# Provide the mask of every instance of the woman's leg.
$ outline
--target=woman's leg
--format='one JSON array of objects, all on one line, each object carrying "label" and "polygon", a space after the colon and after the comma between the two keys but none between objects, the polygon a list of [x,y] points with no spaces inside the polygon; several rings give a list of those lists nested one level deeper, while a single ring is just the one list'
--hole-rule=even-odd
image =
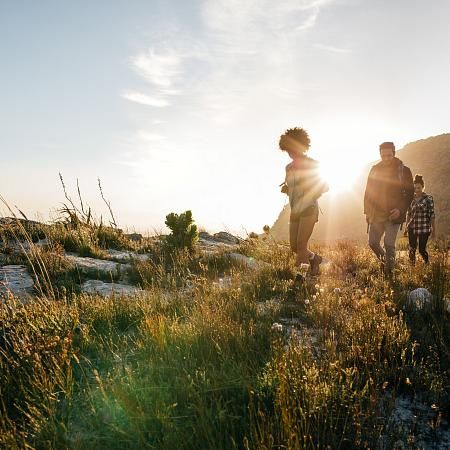
[{"label": "woman's leg", "polygon": [[305,217],[301,217],[298,223],[297,235],[296,242],[297,246],[296,255],[296,263],[299,267],[302,264],[309,264],[310,260],[314,255],[307,247],[315,225],[316,219],[315,215],[310,215]]},{"label": "woman's leg", "polygon": [[290,220],[289,225],[289,235],[290,247],[292,252],[297,253],[297,240],[299,224],[299,220],[295,220]]},{"label": "woman's leg", "polygon": [[412,265],[414,265],[416,260],[415,256],[417,247],[417,235],[413,233],[413,231],[412,230],[408,230],[409,250],[409,259]]},{"label": "woman's leg", "polygon": [[426,234],[421,234],[418,236],[419,244],[419,252],[423,259],[426,264],[428,264],[429,260],[429,256],[427,251],[426,248],[427,242],[430,234],[428,233],[424,233]]}]

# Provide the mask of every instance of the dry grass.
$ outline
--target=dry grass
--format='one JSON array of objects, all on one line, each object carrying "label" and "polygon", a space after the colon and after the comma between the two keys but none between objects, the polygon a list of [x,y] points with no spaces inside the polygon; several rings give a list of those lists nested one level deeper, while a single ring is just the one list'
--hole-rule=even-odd
[{"label": "dry grass", "polygon": [[[57,289],[54,275],[64,271],[57,246],[30,255],[31,265],[39,268],[43,286],[41,298],[24,306],[13,299],[0,305],[0,446],[14,448],[151,448],[169,449],[292,448],[374,448],[387,423],[380,406],[385,393],[419,395],[438,406],[443,413],[448,415],[450,320],[443,300],[448,294],[448,258],[444,251],[433,250],[431,266],[400,270],[392,284],[379,276],[379,269],[369,252],[355,244],[343,243],[320,250],[334,262],[326,274],[301,288],[293,288],[294,262],[286,246],[254,240],[242,245],[241,252],[267,264],[254,271],[233,265],[224,253],[209,261],[197,253],[158,254],[157,248],[148,262],[135,262],[133,276],[147,290],[137,297],[104,299],[94,296],[72,295],[64,300],[48,293]],[[420,286],[428,287],[435,295],[434,305],[420,313],[405,309],[405,290]],[[281,319],[295,317],[300,328],[316,333],[316,339],[296,338],[272,329],[272,323]],[[225,274],[231,278],[230,286],[218,286],[214,277]]]}]

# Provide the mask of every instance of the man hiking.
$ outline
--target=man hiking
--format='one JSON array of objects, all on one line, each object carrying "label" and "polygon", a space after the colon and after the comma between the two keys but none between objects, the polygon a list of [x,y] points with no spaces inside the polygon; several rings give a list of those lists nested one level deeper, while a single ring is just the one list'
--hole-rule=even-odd
[{"label": "man hiking", "polygon": [[[383,270],[386,276],[391,277],[393,271],[395,259],[395,242],[400,226],[405,220],[406,212],[414,196],[414,188],[411,170],[404,165],[402,161],[395,156],[395,147],[393,142],[383,142],[379,148],[381,161],[372,167],[368,176],[364,199],[364,212],[368,224],[369,246],[381,262]],[[379,243],[384,233],[384,249]]]}]

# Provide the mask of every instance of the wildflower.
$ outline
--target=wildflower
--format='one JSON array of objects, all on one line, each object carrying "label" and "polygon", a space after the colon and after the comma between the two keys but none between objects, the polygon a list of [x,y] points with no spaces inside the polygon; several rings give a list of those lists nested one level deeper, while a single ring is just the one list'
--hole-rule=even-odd
[{"label": "wildflower", "polygon": [[272,331],[277,332],[282,332],[283,328],[282,324],[280,324],[276,322],[272,324],[271,329]]},{"label": "wildflower", "polygon": [[319,284],[316,284],[315,287],[316,290],[319,290],[320,286]]},{"label": "wildflower", "polygon": [[337,287],[335,289],[334,287],[334,292],[335,294],[339,294],[341,291],[341,289]]},{"label": "wildflower", "polygon": [[307,297],[304,301],[307,306],[310,302],[310,301]]},{"label": "wildflower", "polygon": [[315,299],[316,301],[317,296],[315,293],[312,297],[313,302]]},{"label": "wildflower", "polygon": [[322,288],[320,288],[319,292],[322,293],[324,293],[324,289]]}]

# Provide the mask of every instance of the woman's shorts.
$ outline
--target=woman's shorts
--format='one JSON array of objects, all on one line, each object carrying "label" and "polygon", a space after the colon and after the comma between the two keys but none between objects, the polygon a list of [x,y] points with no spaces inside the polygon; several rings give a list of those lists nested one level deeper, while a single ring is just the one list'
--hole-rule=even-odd
[{"label": "woman's shorts", "polygon": [[291,212],[290,217],[290,222],[296,222],[300,221],[301,218],[304,218],[314,216],[315,220],[315,222],[318,222],[319,212],[319,208],[317,203],[306,208],[300,213],[295,213],[295,214]]}]

